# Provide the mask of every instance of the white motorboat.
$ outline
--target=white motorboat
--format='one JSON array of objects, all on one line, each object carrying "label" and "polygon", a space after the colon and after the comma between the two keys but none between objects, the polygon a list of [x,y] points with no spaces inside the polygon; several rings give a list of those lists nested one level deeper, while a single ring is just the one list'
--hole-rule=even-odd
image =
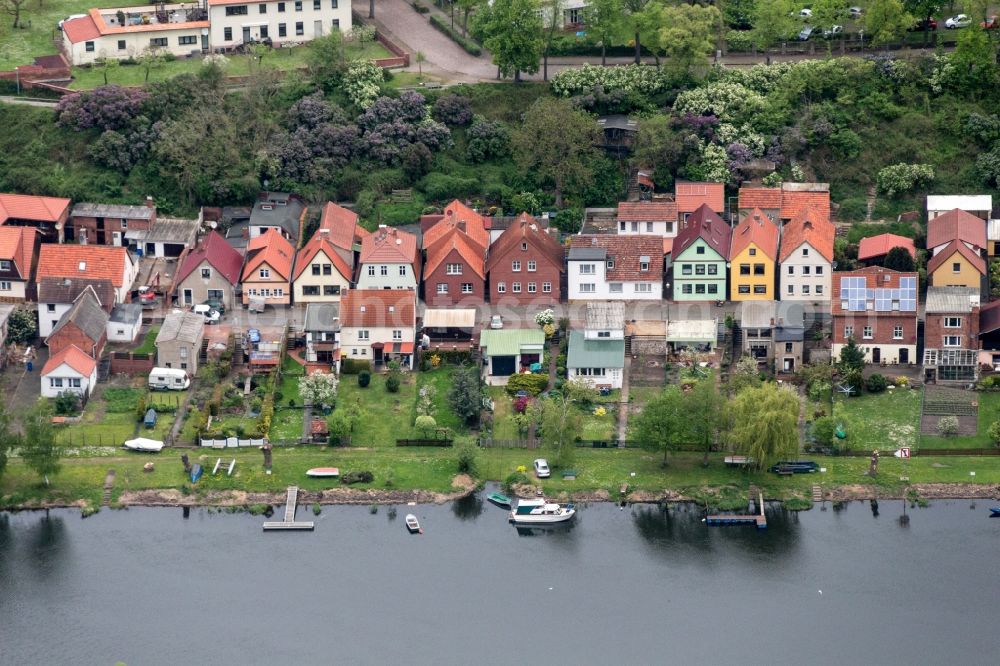
[{"label": "white motorboat", "polygon": [[136,438],[125,441],[124,444],[125,448],[132,450],[146,452],[160,452],[165,445],[162,441],[145,438]]},{"label": "white motorboat", "polygon": [[569,521],[575,516],[576,510],[572,504],[563,505],[548,502],[543,499],[521,499],[515,509],[511,511],[509,520],[513,523],[526,525],[551,524]]}]

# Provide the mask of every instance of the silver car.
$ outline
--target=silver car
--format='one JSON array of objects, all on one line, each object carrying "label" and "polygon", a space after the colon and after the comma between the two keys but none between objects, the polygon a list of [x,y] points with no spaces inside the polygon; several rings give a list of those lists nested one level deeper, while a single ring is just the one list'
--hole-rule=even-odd
[{"label": "silver car", "polygon": [[550,477],[551,472],[546,459],[540,458],[534,460],[534,468],[537,479],[546,478]]}]

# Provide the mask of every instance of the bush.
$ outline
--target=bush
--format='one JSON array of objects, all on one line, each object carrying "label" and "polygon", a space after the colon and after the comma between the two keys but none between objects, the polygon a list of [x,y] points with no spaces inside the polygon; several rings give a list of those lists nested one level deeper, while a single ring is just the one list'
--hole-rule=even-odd
[{"label": "bush", "polygon": [[978,388],[981,390],[992,391],[1000,388],[1000,375],[991,375],[981,379],[978,384]]},{"label": "bush", "polygon": [[563,70],[552,77],[552,90],[557,96],[568,97],[590,93],[597,87],[606,92],[619,91],[647,96],[660,92],[666,88],[666,80],[655,67],[635,64],[612,67],[603,67],[587,64],[580,68]]},{"label": "bush", "polygon": [[887,378],[880,374],[873,374],[866,379],[866,390],[871,393],[880,393],[886,390],[889,384]]},{"label": "bush", "polygon": [[349,66],[343,80],[343,89],[352,103],[361,108],[366,109],[372,105],[378,98],[381,91],[380,87],[384,79],[384,71],[371,60],[357,60]]},{"label": "bush", "polygon": [[466,133],[466,156],[469,161],[475,163],[480,163],[488,160],[505,157],[511,153],[509,129],[502,122],[487,119],[479,114],[472,118],[472,123]]},{"label": "bush", "polygon": [[357,472],[350,472],[341,476],[341,483],[347,485],[358,483],[371,483],[374,479],[373,473],[369,471],[359,471]]},{"label": "bush", "polygon": [[835,428],[834,418],[827,416],[823,416],[814,420],[812,431],[814,444],[819,447],[830,447],[833,443]]},{"label": "bush", "polygon": [[59,393],[53,400],[54,411],[56,415],[65,416],[71,416],[76,414],[79,410],[81,400],[80,395],[72,391],[67,390]]},{"label": "bush", "polygon": [[951,437],[957,434],[959,426],[959,422],[957,416],[943,416],[938,420],[937,429],[941,436],[946,437]]},{"label": "bush", "polygon": [[749,51],[752,47],[752,35],[751,31],[729,30],[725,36],[725,40],[728,50],[733,51]]},{"label": "bush", "polygon": [[515,485],[524,485],[530,483],[530,479],[524,472],[517,471],[510,474],[504,481],[503,486],[506,492],[510,493]]},{"label": "bush", "polygon": [[420,188],[427,195],[428,199],[441,201],[445,200],[462,199],[481,190],[481,182],[475,178],[467,178],[438,172],[434,172],[427,175],[420,184]]},{"label": "bush", "polygon": [[437,426],[436,420],[430,415],[420,415],[416,417],[414,425],[421,434],[425,438],[432,434]]},{"label": "bush", "polygon": [[522,390],[527,391],[529,395],[536,396],[547,388],[548,381],[548,376],[543,374],[514,374],[508,380],[506,391],[513,396],[517,391]]},{"label": "bush", "polygon": [[905,376],[898,376],[893,379],[894,385],[901,388],[908,386],[909,382],[909,378]]},{"label": "bush", "polygon": [[411,3],[413,7],[418,13],[422,14],[426,14],[430,11],[428,7],[419,3],[415,1]]},{"label": "bush", "polygon": [[431,114],[434,119],[449,126],[461,126],[468,125],[473,119],[471,103],[468,97],[455,94],[446,94],[435,101]]},{"label": "bush", "polygon": [[354,374],[359,374],[363,371],[368,371],[370,374],[371,364],[369,360],[343,359],[341,363],[341,374],[349,375]]},{"label": "bush", "polygon": [[995,421],[990,424],[987,431],[990,439],[995,445],[1000,446],[1000,421]]},{"label": "bush", "polygon": [[459,473],[475,476],[477,470],[476,459],[476,451],[471,445],[463,445],[458,449],[457,468]]},{"label": "bush", "polygon": [[386,390],[390,393],[397,393],[400,388],[401,381],[398,373],[390,373],[387,377],[385,382],[385,386]]},{"label": "bush", "polygon": [[367,370],[363,370],[358,373],[358,383],[359,387],[364,388],[368,387],[370,383],[371,379],[371,373]]},{"label": "bush", "polygon": [[482,52],[480,46],[470,39],[466,38],[450,26],[449,23],[437,15],[431,14],[429,18],[431,25],[449,37],[470,54],[474,56],[479,56]]},{"label": "bush", "polygon": [[935,178],[935,173],[933,165],[927,164],[910,164],[900,163],[879,169],[876,179],[878,191],[890,197],[917,188],[926,188]]}]

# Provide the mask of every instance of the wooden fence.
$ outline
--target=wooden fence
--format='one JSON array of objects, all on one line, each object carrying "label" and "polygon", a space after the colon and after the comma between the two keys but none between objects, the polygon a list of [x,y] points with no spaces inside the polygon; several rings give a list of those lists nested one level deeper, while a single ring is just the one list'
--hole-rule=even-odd
[{"label": "wooden fence", "polygon": [[396,447],[417,446],[440,447],[449,447],[453,446],[453,439],[396,439]]},{"label": "wooden fence", "polygon": [[154,368],[154,355],[150,354],[123,352],[111,352],[110,357],[110,370],[111,374],[147,374]]}]

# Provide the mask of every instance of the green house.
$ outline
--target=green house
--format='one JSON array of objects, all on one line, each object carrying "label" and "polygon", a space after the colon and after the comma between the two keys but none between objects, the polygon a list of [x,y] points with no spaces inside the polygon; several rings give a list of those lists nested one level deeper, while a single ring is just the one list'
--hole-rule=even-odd
[{"label": "green house", "polygon": [[731,228],[719,215],[703,204],[682,223],[678,235],[674,240],[671,264],[672,270],[671,287],[673,301],[701,301],[726,300],[728,271],[726,266],[731,240]]}]

